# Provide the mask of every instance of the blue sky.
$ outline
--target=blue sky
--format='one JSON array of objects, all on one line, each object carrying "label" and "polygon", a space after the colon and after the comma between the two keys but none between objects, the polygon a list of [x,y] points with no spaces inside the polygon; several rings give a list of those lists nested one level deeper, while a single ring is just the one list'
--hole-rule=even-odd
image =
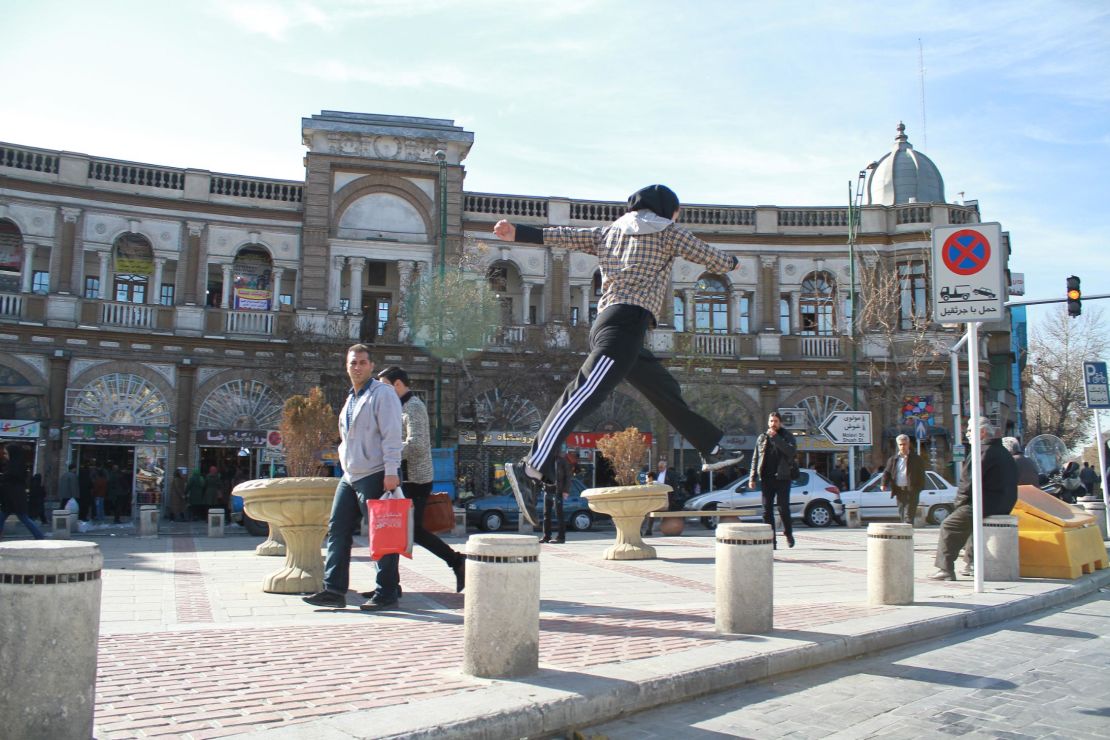
[{"label": "blue sky", "polygon": [[[450,118],[475,133],[465,188],[475,191],[620,200],[648,181],[669,183],[685,202],[794,206],[846,204],[848,182],[864,166],[890,149],[900,119],[915,147],[933,159],[945,178],[947,200],[978,199],[984,221],[1000,221],[1015,246],[1011,267],[1026,274],[1028,297],[1062,297],[1067,274],[1080,275],[1085,294],[1110,293],[1110,244],[1106,226],[1110,188],[1110,6],[1102,2],[686,2],[566,0],[545,4],[514,0],[285,0],[36,2],[0,0],[6,33],[0,56],[6,87],[0,106],[0,140],[144,162],[295,179],[303,177],[300,118],[327,109]],[[923,125],[919,38],[924,52],[925,105]]]}]

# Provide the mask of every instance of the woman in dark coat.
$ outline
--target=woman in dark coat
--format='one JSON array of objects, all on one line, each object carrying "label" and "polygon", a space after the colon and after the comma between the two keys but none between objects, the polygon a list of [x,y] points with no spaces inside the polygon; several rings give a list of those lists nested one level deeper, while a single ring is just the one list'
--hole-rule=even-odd
[{"label": "woman in dark coat", "polygon": [[29,504],[29,515],[33,519],[38,519],[41,523],[46,524],[45,509],[45,501],[46,491],[43,483],[41,474],[37,473],[32,476],[30,487]]},{"label": "woman in dark coat", "polygon": [[27,467],[23,447],[13,443],[8,445],[6,449],[7,460],[0,478],[0,535],[2,535],[4,525],[9,515],[15,515],[24,525],[35,539],[44,539],[45,536],[28,515]]}]

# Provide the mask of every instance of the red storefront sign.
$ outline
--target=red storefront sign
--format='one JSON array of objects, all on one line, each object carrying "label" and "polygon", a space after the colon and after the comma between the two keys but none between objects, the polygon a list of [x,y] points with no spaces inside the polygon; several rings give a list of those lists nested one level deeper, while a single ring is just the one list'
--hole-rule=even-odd
[{"label": "red storefront sign", "polygon": [[[566,444],[568,448],[596,448],[598,440],[613,433],[610,432],[593,432],[589,433],[579,432],[573,432],[566,438]],[[650,447],[652,440],[652,433],[642,433],[643,438],[645,443]]]}]

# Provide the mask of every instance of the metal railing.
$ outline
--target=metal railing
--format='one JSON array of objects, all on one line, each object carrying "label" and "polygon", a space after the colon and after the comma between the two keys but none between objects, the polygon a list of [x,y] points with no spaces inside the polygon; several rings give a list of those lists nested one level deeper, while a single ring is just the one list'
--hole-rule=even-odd
[{"label": "metal railing", "polygon": [[0,293],[0,316],[14,318],[19,318],[22,316],[23,304],[23,296],[20,294],[6,293]]},{"label": "metal railing", "polygon": [[274,313],[263,311],[230,311],[225,312],[225,331],[230,334],[272,335],[274,326]]},{"label": "metal railing", "polygon": [[149,305],[131,303],[101,302],[100,324],[115,326],[152,329],[156,327],[157,315],[157,307]]}]

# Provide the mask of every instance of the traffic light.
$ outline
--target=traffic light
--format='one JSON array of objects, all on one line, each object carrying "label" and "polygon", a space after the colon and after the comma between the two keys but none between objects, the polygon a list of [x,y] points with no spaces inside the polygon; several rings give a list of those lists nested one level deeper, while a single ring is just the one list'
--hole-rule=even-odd
[{"label": "traffic light", "polygon": [[1075,318],[1081,314],[1081,299],[1082,295],[1080,285],[1080,278],[1073,275],[1067,278],[1067,305],[1068,315]]}]

